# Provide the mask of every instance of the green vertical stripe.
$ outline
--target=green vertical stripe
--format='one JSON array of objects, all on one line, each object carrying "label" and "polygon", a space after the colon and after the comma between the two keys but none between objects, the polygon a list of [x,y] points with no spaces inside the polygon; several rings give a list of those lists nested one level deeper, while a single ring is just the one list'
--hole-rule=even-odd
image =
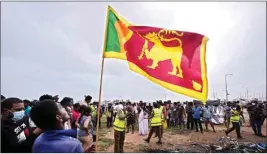
[{"label": "green vertical stripe", "polygon": [[111,51],[120,52],[120,46],[118,34],[115,27],[115,23],[119,20],[113,12],[112,10],[109,10],[108,17],[108,23],[106,31],[107,31],[106,34],[107,35],[106,38],[106,44],[105,51],[107,52]]}]

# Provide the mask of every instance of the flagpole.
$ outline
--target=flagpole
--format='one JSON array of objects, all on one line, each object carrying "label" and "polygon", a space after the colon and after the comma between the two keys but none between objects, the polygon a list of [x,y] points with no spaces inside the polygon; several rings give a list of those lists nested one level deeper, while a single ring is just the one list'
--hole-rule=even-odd
[{"label": "flagpole", "polygon": [[98,117],[97,123],[96,138],[96,152],[98,152],[98,147],[99,131],[99,123],[101,119],[100,118],[100,112],[101,104],[102,88],[102,81],[103,77],[104,63],[104,57],[102,57],[101,70],[100,80],[99,95],[98,109],[97,114],[98,112],[98,116],[97,119]]},{"label": "flagpole", "polygon": [[104,66],[104,54],[106,45],[107,35],[108,20],[108,16],[110,8],[110,7],[109,5],[107,10],[106,17],[105,30],[104,39],[104,44],[102,54],[101,70],[100,79],[99,94],[98,110],[97,112],[98,114],[97,126],[96,135],[96,146],[95,151],[98,152],[98,147],[99,131],[99,123],[101,119],[100,118],[100,109],[101,105],[102,89],[103,74]]}]

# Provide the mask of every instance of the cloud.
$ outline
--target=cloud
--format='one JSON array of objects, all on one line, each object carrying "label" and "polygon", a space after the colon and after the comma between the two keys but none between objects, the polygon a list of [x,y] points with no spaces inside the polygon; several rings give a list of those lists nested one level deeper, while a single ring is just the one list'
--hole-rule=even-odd
[{"label": "cloud", "polygon": [[[77,99],[82,99],[84,94],[91,94],[94,98],[98,99],[101,58],[105,23],[106,9],[108,5],[112,6],[123,16],[133,23],[141,25],[148,25],[196,32],[204,34],[209,37],[207,56],[209,83],[209,88],[214,89],[219,97],[224,97],[224,74],[229,73],[235,74],[228,79],[231,98],[238,97],[240,92],[245,92],[246,87],[251,92],[266,92],[266,23],[266,6],[259,2],[233,3],[220,2],[214,3],[187,3],[183,2],[171,3],[145,3],[141,2],[127,3],[79,2],[75,3],[61,2],[44,2],[40,3],[32,2],[16,2],[10,3],[2,2],[2,10],[1,35],[2,39],[1,66],[1,93],[7,96],[17,96],[23,98],[36,98],[45,93],[58,94],[62,96],[71,96]],[[111,59],[105,59],[103,90],[103,99],[130,98],[134,100],[148,100],[163,99],[167,92],[167,99],[178,100],[188,100],[189,98],[166,90],[140,76],[129,71],[127,64],[123,61]],[[214,96],[210,91],[210,97]]]}]

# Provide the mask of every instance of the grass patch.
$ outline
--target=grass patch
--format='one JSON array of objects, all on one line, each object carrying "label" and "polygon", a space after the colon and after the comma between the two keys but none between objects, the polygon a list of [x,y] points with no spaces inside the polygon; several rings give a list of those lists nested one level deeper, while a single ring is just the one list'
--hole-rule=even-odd
[{"label": "grass patch", "polygon": [[105,138],[100,138],[99,141],[99,152],[106,152],[108,148],[112,145],[113,145],[113,139]]},{"label": "grass patch", "polygon": [[103,119],[106,119],[102,117],[101,122],[101,128],[99,130],[98,146],[98,152],[106,152],[109,147],[113,145],[114,141],[113,139],[107,138],[106,137],[107,134],[111,132],[111,130],[107,129],[106,126],[106,120]]}]

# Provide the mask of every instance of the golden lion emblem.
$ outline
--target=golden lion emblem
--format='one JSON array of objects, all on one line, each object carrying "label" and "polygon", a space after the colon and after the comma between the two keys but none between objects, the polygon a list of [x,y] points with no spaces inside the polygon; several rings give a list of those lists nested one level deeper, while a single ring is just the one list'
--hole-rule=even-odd
[{"label": "golden lion emblem", "polygon": [[[163,34],[174,34],[174,35],[179,37],[183,36],[183,32],[179,33],[176,31],[161,29],[158,33],[152,32],[147,34],[143,36],[145,38],[145,42],[143,46],[142,51],[138,58],[140,60],[142,59],[144,55],[145,55],[147,59],[151,59],[153,61],[151,66],[146,66],[152,69],[156,69],[157,66],[160,61],[170,60],[172,65],[172,71],[167,73],[176,76],[183,78],[183,72],[181,68],[181,63],[183,52],[182,43],[181,39],[177,38],[178,37],[172,38],[164,38]],[[172,47],[167,47],[162,44],[162,41],[168,42],[176,40],[179,42],[179,45]],[[154,46],[149,50],[148,47],[148,41],[153,42]],[[178,72],[177,74],[177,70],[178,68]]]}]

